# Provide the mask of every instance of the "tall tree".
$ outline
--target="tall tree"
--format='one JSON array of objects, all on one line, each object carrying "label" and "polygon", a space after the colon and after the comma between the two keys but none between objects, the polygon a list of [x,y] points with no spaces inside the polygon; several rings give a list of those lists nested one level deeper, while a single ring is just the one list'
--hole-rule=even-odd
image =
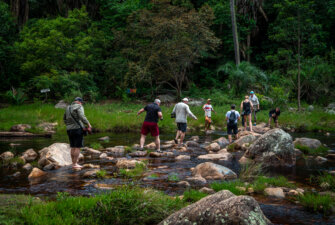
[{"label": "tall tree", "polygon": [[236,19],[235,10],[235,4],[234,0],[230,0],[230,8],[231,14],[232,30],[234,45],[235,61],[236,65],[239,65],[240,63],[240,54],[239,45],[237,29]]}]

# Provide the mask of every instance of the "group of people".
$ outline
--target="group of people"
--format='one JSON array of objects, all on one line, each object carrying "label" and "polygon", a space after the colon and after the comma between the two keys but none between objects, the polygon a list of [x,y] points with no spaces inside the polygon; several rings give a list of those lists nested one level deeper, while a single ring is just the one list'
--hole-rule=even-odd
[{"label": "group of people", "polygon": [[[74,170],[83,167],[78,164],[80,150],[83,146],[83,137],[87,132],[91,132],[92,127],[85,115],[83,105],[83,98],[77,97],[72,104],[66,108],[63,119],[66,126],[71,148],[71,156]],[[252,90],[249,97],[248,94],[241,103],[241,114],[237,111],[235,104],[231,105],[231,109],[226,114],[227,130],[229,142],[232,143],[232,135],[235,135],[238,139],[238,122],[241,118],[242,114],[242,125],[244,126],[244,130],[247,130],[247,120],[249,123],[250,131],[252,131],[252,127],[251,114],[253,114],[254,120],[254,125],[256,125],[256,114],[260,109],[260,105],[257,97]],[[156,151],[161,153],[160,146],[159,129],[158,124],[159,120],[163,120],[163,115],[160,106],[161,102],[159,99],[155,99],[153,103],[148,104],[137,112],[137,116],[146,111],[145,118],[141,128],[140,149],[138,150],[144,150],[144,146],[146,137],[149,133],[155,138]],[[183,98],[183,100],[175,105],[171,114],[171,118],[174,118],[177,125],[177,130],[174,142],[182,147],[187,129],[187,117],[190,116],[195,120],[199,120],[191,111],[188,104],[188,98]],[[211,104],[211,99],[209,98],[202,108],[205,113],[205,131],[210,130],[212,113],[213,111],[216,115],[216,112]],[[278,117],[280,114],[280,109],[277,107],[269,112],[268,126],[270,126],[271,120],[273,120],[278,128]]]}]

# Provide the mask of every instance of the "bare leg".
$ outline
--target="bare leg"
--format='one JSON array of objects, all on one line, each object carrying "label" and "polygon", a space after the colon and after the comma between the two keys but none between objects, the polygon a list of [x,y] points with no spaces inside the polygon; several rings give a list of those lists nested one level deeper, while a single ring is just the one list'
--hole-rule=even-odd
[{"label": "bare leg", "polygon": [[232,143],[232,135],[228,135],[229,143]]},{"label": "bare leg", "polygon": [[278,128],[279,127],[278,122],[278,120],[276,120],[275,123],[276,128]]},{"label": "bare leg", "polygon": [[269,117],[268,124],[269,129],[271,127],[271,123],[272,117]]},{"label": "bare leg", "polygon": [[140,143],[140,147],[143,148],[144,146],[145,141],[146,137],[145,135],[141,134]]},{"label": "bare leg", "polygon": [[183,141],[185,137],[185,133],[183,132],[181,132],[180,139],[180,144],[183,144]]},{"label": "bare leg", "polygon": [[250,130],[252,133],[252,123],[251,114],[248,115],[249,123]]},{"label": "bare leg", "polygon": [[179,137],[181,133],[182,132],[178,130],[176,134],[176,138],[175,138],[177,141]]},{"label": "bare leg", "polygon": [[156,150],[160,150],[160,140],[159,136],[156,136],[155,138]]},{"label": "bare leg", "polygon": [[80,167],[78,168],[82,167],[78,164],[78,161],[80,153],[80,148],[71,148],[71,155],[73,167]]}]

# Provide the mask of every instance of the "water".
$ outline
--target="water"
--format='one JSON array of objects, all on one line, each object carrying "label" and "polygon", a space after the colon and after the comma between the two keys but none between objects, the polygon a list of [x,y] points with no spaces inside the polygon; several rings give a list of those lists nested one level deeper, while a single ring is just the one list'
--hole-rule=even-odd
[{"label": "water", "polygon": [[[27,173],[18,178],[14,178],[10,176],[14,171],[6,169],[0,170],[0,193],[20,193],[52,197],[58,192],[66,191],[73,195],[93,195],[102,191],[96,186],[112,188],[118,185],[129,183],[129,181],[120,177],[116,177],[105,179],[101,181],[93,179],[83,179],[82,174],[86,171],[74,172],[70,167],[66,167],[48,172],[48,175],[31,183],[27,178]],[[148,160],[149,171],[144,176],[145,178],[140,181],[132,181],[136,184],[143,187],[150,187],[161,190],[170,195],[182,194],[185,189],[177,187],[176,181],[170,181],[169,176],[174,175],[181,181],[186,177],[191,175],[190,169],[203,161],[197,159],[198,154],[207,154],[204,150],[203,152],[192,153],[186,152],[185,153],[175,152],[176,155],[181,154],[186,154],[191,156],[191,160],[183,161],[177,161],[173,158],[164,157],[158,158],[145,157],[140,160]],[[262,209],[267,217],[275,224],[335,224],[335,217],[326,218],[319,214],[311,213],[306,211],[300,206],[298,206],[286,200],[274,199],[256,195],[255,197],[259,202]],[[312,160],[306,162],[305,160],[299,160],[296,167],[288,169],[274,170],[268,172],[273,175],[283,175],[290,180],[297,182],[299,186],[309,186],[307,181],[312,174],[317,174],[321,171],[331,170],[335,170],[335,161],[330,161],[323,164],[318,164]],[[66,134],[59,134],[49,138],[20,138],[0,139],[0,153],[9,150],[14,151],[17,155],[29,148],[39,150],[56,142],[68,142]],[[124,134],[104,133],[99,133],[85,137],[85,145],[88,146],[93,143],[98,142],[98,137],[109,136],[111,140],[107,143],[101,142],[104,147],[110,147],[118,145],[126,145],[130,146],[139,142],[139,134],[129,133]],[[291,134],[295,137],[309,137],[318,139],[332,149],[335,149],[335,135],[327,137],[319,133],[305,133],[301,134]],[[99,164],[101,168],[107,171],[111,177],[117,170],[113,162],[102,161],[98,159],[85,160],[85,163]],[[200,143],[209,142],[227,134],[222,132],[216,132],[212,134],[200,136]],[[240,155],[236,154],[233,162],[226,166],[237,172],[239,170],[237,161]],[[161,137],[162,142],[174,139],[174,134],[162,134]],[[148,137],[146,143],[152,142],[154,138]],[[21,144],[13,147],[10,146],[10,143]],[[153,177],[147,177],[155,173]],[[191,134],[186,137],[190,138]]]}]

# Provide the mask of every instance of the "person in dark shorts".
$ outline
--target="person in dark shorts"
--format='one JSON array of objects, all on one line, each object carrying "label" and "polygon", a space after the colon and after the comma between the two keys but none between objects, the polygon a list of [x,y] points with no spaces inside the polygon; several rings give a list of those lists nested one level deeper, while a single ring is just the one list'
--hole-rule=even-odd
[{"label": "person in dark shorts", "polygon": [[245,122],[244,125],[244,129],[246,132],[247,128],[247,119],[249,123],[250,130],[252,133],[252,128],[251,113],[253,109],[253,105],[249,99],[249,96],[246,95],[245,98],[245,100],[241,102],[241,114],[243,114]]},{"label": "person in dark shorts", "polygon": [[163,120],[163,115],[160,107],[159,106],[161,102],[159,99],[155,99],[154,103],[149,104],[140,110],[138,111],[137,115],[139,115],[143,112],[146,111],[146,116],[141,129],[140,147],[142,151],[143,150],[145,142],[146,137],[148,133],[151,133],[151,137],[155,137],[156,150],[157,152],[161,152],[160,147],[160,141],[159,134],[158,121],[159,119]]},{"label": "person in dark shorts", "polygon": [[278,128],[278,118],[280,114],[280,109],[279,107],[275,107],[277,108],[273,109],[269,112],[269,116],[268,127],[272,126],[271,125],[271,120],[273,119],[275,123],[276,128]]},{"label": "person in dark shorts", "polygon": [[69,138],[71,150],[72,166],[75,169],[79,169],[83,167],[78,164],[78,163],[80,152],[80,148],[84,147],[83,143],[84,129],[86,124],[88,132],[91,132],[91,126],[84,113],[84,109],[82,105],[83,103],[83,99],[79,97],[76,97],[73,103],[67,107],[63,117],[64,122],[66,125],[67,133]]},{"label": "person in dark shorts", "polygon": [[230,143],[232,143],[232,137],[233,133],[238,139],[238,120],[240,120],[240,115],[238,111],[235,111],[236,106],[234,104],[232,105],[231,106],[231,110],[226,113],[227,128],[228,138]]}]

